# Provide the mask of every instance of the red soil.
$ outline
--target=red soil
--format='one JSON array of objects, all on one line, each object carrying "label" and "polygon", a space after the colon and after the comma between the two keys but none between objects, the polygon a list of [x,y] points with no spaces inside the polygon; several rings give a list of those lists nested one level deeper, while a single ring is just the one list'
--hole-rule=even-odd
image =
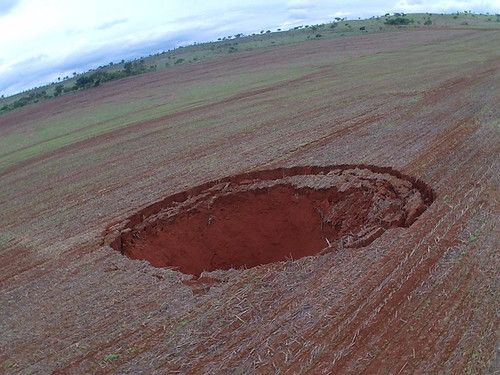
[{"label": "red soil", "polygon": [[[232,177],[196,188],[182,194],[189,198],[182,202],[169,197],[151,206],[155,213],[146,218],[143,214],[148,208],[133,216],[143,218],[141,222],[132,227],[128,226],[120,231],[114,228],[106,242],[130,258],[148,260],[154,267],[173,267],[184,273],[199,276],[203,271],[226,270],[232,268],[249,268],[268,263],[290,259],[297,259],[338,248],[366,246],[381,235],[385,229],[411,225],[432,200],[432,192],[419,181],[422,193],[408,181],[389,174],[373,172],[382,168],[361,166],[357,169],[345,167],[316,167],[317,176],[309,174],[315,169],[308,167],[287,170],[254,172],[251,176],[247,175]],[[295,177],[295,185],[299,181],[311,185],[321,183],[321,187],[300,187],[287,182],[291,176]],[[271,179],[280,173],[284,175],[282,179]],[[386,168],[387,172],[397,173]]]}]

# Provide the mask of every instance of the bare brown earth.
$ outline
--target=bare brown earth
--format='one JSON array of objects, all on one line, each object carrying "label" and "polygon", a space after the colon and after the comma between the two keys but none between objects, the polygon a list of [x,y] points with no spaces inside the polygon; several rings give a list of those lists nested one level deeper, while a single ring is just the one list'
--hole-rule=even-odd
[{"label": "bare brown earth", "polygon": [[[492,30],[441,30],[404,31],[348,37],[243,53],[132,78],[66,96],[0,117],[0,142],[0,173],[0,373],[11,374],[255,374],[494,374],[499,372],[500,320],[500,66],[500,32]],[[320,254],[244,268],[202,272],[198,281],[189,281],[192,275],[128,258],[105,244],[111,229],[145,212],[151,204],[218,180],[261,170],[317,165],[389,168],[426,185],[435,201],[413,223],[390,229],[359,247],[338,246]]]}]

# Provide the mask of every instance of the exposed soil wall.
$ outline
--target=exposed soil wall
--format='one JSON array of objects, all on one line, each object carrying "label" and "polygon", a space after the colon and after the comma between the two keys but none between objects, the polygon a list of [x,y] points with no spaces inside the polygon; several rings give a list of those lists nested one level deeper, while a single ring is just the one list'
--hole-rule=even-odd
[{"label": "exposed soil wall", "polygon": [[366,246],[388,229],[396,227],[409,227],[433,200],[433,192],[422,182],[411,178],[389,168],[362,166],[302,167],[253,172],[208,183],[169,197],[144,209],[124,222],[110,227],[106,233],[105,242],[129,258],[147,260],[155,267],[172,267],[184,273],[198,276],[204,271],[235,268],[248,268],[272,262],[298,258],[334,250],[340,247],[359,247]]}]

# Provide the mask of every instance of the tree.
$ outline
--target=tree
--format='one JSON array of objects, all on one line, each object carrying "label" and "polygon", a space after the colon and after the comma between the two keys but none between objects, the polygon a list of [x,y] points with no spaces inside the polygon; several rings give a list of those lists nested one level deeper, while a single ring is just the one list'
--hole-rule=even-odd
[{"label": "tree", "polygon": [[64,89],[64,85],[62,84],[60,84],[56,86],[54,90],[54,96],[58,96],[62,93]]},{"label": "tree", "polygon": [[126,75],[129,76],[132,74],[132,63],[130,62],[128,62],[124,64],[124,70]]}]

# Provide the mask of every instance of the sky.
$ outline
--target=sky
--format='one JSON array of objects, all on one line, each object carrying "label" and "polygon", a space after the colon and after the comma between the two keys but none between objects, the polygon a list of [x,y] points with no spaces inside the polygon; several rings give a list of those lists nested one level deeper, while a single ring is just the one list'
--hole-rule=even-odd
[{"label": "sky", "polygon": [[57,81],[58,77],[72,76],[74,72],[81,73],[114,62],[127,61],[197,42],[215,41],[219,38],[240,33],[247,35],[265,30],[288,29],[301,25],[328,23],[338,17],[350,19],[367,18],[396,12],[413,13],[450,13],[458,11],[471,11],[475,13],[500,13],[500,0],[481,1],[477,0],[379,0],[375,1],[359,0],[247,0],[149,0],[135,1],[111,0],[0,0],[0,95],[8,96],[34,87]]}]

